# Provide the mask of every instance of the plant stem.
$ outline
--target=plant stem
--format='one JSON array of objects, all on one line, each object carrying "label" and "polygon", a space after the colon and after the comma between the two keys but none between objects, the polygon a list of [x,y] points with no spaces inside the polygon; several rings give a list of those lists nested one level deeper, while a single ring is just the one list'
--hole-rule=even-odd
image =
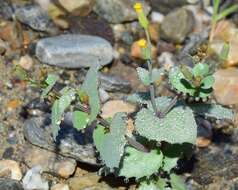
[{"label": "plant stem", "polygon": [[155,87],[152,80],[152,56],[151,58],[152,51],[152,47],[149,33],[147,29],[145,29],[146,38],[147,40],[148,46],[150,50],[150,58],[146,60],[148,67],[149,72],[150,88],[149,86],[150,93],[151,103],[155,114],[158,115],[158,109],[156,105],[155,96]]}]

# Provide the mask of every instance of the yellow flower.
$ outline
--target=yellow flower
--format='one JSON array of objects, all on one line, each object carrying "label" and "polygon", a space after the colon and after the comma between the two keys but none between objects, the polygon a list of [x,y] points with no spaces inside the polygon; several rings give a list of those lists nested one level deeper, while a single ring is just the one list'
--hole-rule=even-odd
[{"label": "yellow flower", "polygon": [[145,39],[141,39],[137,42],[139,46],[139,47],[143,48],[147,48],[147,41]]},{"label": "yellow flower", "polygon": [[134,6],[134,8],[137,13],[141,13],[143,11],[142,6],[142,4],[140,3],[135,3]]}]

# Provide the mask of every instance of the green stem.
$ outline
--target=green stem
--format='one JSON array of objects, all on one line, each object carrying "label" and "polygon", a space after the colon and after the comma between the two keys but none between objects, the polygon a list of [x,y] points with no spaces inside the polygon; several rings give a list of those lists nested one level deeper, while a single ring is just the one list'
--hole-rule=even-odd
[{"label": "green stem", "polygon": [[152,59],[151,55],[152,51],[152,46],[149,33],[147,29],[145,29],[146,38],[147,40],[148,46],[150,50],[150,56],[148,60],[146,60],[148,67],[149,72],[150,88],[149,86],[150,94],[151,102],[154,112],[156,115],[160,115],[157,107],[156,105],[155,96],[155,87],[152,80]]}]

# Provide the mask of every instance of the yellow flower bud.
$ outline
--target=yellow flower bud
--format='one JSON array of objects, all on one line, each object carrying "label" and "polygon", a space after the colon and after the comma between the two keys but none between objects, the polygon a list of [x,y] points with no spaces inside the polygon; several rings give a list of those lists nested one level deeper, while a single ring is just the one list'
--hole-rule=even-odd
[{"label": "yellow flower bud", "polygon": [[139,47],[143,48],[147,48],[147,41],[144,39],[142,39],[137,42],[139,46]]},{"label": "yellow flower bud", "polygon": [[135,3],[134,6],[134,8],[137,13],[141,13],[143,11],[142,6],[142,4],[140,3]]}]

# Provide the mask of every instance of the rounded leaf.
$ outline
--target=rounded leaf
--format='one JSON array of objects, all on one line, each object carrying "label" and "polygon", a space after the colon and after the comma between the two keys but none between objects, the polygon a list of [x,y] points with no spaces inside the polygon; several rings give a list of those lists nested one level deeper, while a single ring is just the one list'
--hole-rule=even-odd
[{"label": "rounded leaf", "polygon": [[208,64],[201,63],[197,63],[199,64],[196,64],[192,70],[193,74],[195,77],[200,76],[206,76],[209,72],[209,68]]},{"label": "rounded leaf", "polygon": [[210,75],[206,77],[202,80],[202,88],[207,89],[212,88],[214,83],[215,83],[215,78],[211,75]]}]

